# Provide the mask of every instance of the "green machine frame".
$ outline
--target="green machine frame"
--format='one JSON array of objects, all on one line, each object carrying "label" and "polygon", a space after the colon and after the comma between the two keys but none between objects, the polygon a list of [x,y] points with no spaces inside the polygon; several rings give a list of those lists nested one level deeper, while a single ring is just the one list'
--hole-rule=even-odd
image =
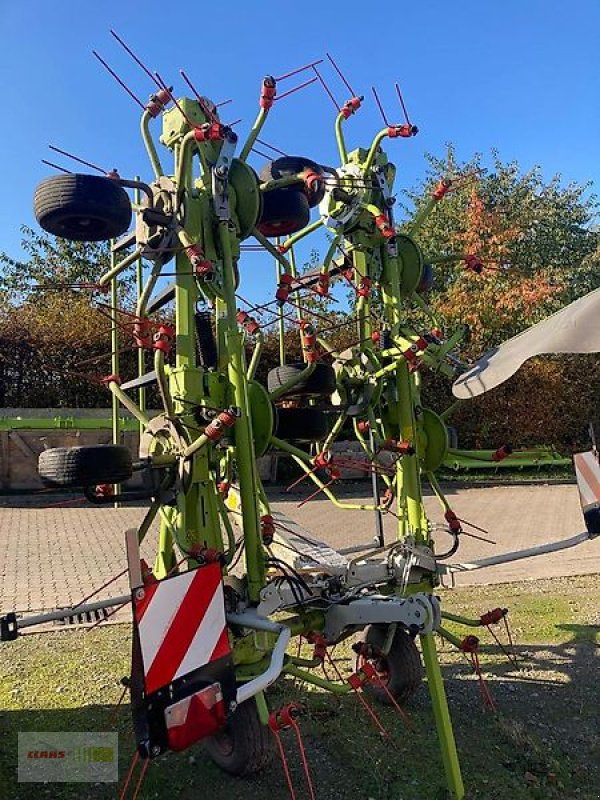
[{"label": "green machine frame", "polygon": [[[360,109],[362,98],[353,96],[339,109],[334,124],[340,164],[332,168],[308,160],[305,167],[261,180],[247,162],[277,97],[277,81],[268,75],[262,83],[258,116],[237,156],[238,136],[220,121],[215,105],[199,95],[176,99],[161,79],[142,114],[141,133],[153,173],[150,184],[108,176],[134,192],[135,230],[112,243],[110,268],[99,278],[98,289],[111,292],[113,319],[113,373],[104,380],[113,397],[113,435],[119,441],[121,405],[133,415],[140,430],[140,463],[152,476],[151,503],[136,536],[140,543],[158,518],[159,538],[153,575],[161,580],[182,566],[196,567],[204,550],[222,552],[226,573],[243,551],[246,568],[237,585],[246,612],[229,614],[230,637],[237,684],[250,687],[271,671],[276,654],[289,638],[325,633],[332,610],[351,609],[357,598],[369,605],[374,584],[396,612],[419,600],[439,618],[421,631],[420,642],[448,791],[457,800],[465,795],[434,634],[457,640],[440,626],[439,601],[433,595],[443,573],[432,542],[435,527],[424,511],[422,483],[426,479],[439,499],[456,552],[461,528],[434,475],[450,454],[444,417],[421,405],[421,374],[432,370],[453,379],[461,367],[452,353],[466,332],[463,327],[445,339],[421,292],[432,258],[426,259],[413,236],[452,185],[444,178],[405,231],[393,221],[395,168],[382,148],[386,139],[409,139],[418,131],[412,124],[388,125],[376,134],[368,148],[347,149],[345,123]],[[380,541],[374,552],[370,542],[362,550],[385,554],[381,574],[353,591],[341,590],[339,602],[324,604],[317,590],[301,603],[283,603],[274,621],[262,619],[254,635],[240,634],[243,619],[263,603],[272,577],[273,518],[256,462],[270,447],[289,455],[306,476],[336,507],[375,513]],[[250,238],[277,264],[274,298],[264,305],[280,325],[280,365],[287,363],[284,336],[289,307],[300,338],[304,361],[291,377],[269,391],[254,378],[265,344],[261,326],[238,307],[238,283],[243,282],[242,243]],[[328,433],[307,448],[278,433],[277,414],[299,386],[315,376],[321,360],[333,366],[336,388],[330,399]],[[306,291],[326,296],[331,280],[350,284],[356,299],[347,320],[356,330],[356,343],[341,353],[335,352],[300,301]],[[338,477],[331,445],[350,425],[374,476],[386,485],[383,498],[375,485],[371,504],[341,501],[333,490]],[[137,302],[132,318],[139,352],[137,378],[123,382],[119,376],[118,283],[124,271],[136,268]],[[273,207],[291,193],[313,198],[319,217],[278,236],[261,226],[266,201]],[[315,663],[286,652],[274,677],[287,674],[337,694],[352,692],[352,686],[314,674]],[[329,235],[328,249],[316,272],[299,275],[293,246],[320,229]],[[400,580],[388,570],[395,553],[409,552],[420,566]],[[155,381],[164,408],[150,419],[146,406],[145,388]],[[162,117],[160,143],[172,153],[173,165],[165,170],[150,126]],[[390,513],[397,518],[397,537],[391,544],[383,541],[382,517]],[[200,352],[199,314],[215,345],[212,358]],[[247,696],[254,696],[261,722],[269,722],[265,685]],[[154,295],[159,277],[173,276],[173,286]],[[393,454],[393,466],[383,469],[378,456],[384,451]],[[171,299],[174,303],[174,325],[160,310]],[[365,626],[350,622],[336,640]],[[450,619],[470,626],[482,623],[453,615]],[[145,373],[148,352],[153,354],[153,371]],[[396,619],[377,619],[396,630]]]},{"label": "green machine frame", "polygon": [[[257,604],[267,579],[261,521],[269,515],[269,505],[257,471],[257,429],[271,428],[269,444],[289,454],[336,505],[353,509],[356,504],[340,502],[314,471],[314,454],[272,435],[271,404],[316,369],[309,342],[314,326],[299,314],[306,364],[300,375],[265,399],[263,390],[253,379],[262,344],[260,335],[251,337],[238,323],[236,291],[241,242],[251,235],[275,258],[279,268],[279,287],[304,288],[296,272],[293,247],[298,241],[322,227],[330,229],[332,243],[320,270],[321,279],[343,260],[350,265],[357,301],[354,312],[359,344],[337,379],[343,399],[338,418],[319,452],[327,452],[346,419],[343,403],[366,389],[378,402],[366,401],[362,414],[370,429],[369,444],[354,421],[357,436],[371,461],[384,443],[393,442],[398,455],[393,477],[386,477],[388,492],[395,497],[399,539],[432,548],[431,528],[424,511],[421,482],[424,473],[447,508],[433,473],[447,456],[447,433],[442,419],[420,405],[420,365],[454,376],[455,372],[445,358],[460,339],[462,331],[445,341],[411,329],[405,307],[413,302],[428,310],[416,292],[423,273],[423,255],[410,235],[397,232],[392,213],[394,168],[380,146],[386,137],[408,137],[417,131],[410,126],[390,126],[376,134],[369,148],[346,153],[343,124],[361,104],[353,97],[336,118],[335,124],[341,167],[335,169],[320,207],[320,218],[274,245],[257,228],[264,193],[306,183],[305,173],[261,183],[245,161],[267,118],[276,83],[271,77],[264,80],[260,111],[238,158],[234,157],[237,136],[219,121],[203,99],[173,98],[164,86],[142,116],[142,135],[154,173],[152,188],[155,209],[161,199],[165,226],[158,250],[171,248],[175,254],[174,286],[175,327],[161,326],[153,344],[155,373],[165,413],[152,422],[115,377],[108,385],[114,397],[136,417],[149,441],[147,454],[157,468],[177,471],[176,505],[153,502],[139,533],[142,540],[154,516],[160,516],[160,541],[154,571],[157,578],[164,577],[176,564],[175,548],[188,555],[192,566],[197,546],[221,549],[230,562],[235,552],[229,512],[218,487],[222,482],[237,483],[249,603]],[[448,787],[453,798],[463,798],[464,790],[434,637],[430,632],[420,640]],[[152,239],[138,241],[136,249],[119,261],[115,256],[111,269],[99,279],[100,286],[115,285],[118,276],[141,256],[155,260],[149,277],[141,287],[135,317],[142,324],[150,296],[166,260],[154,253]],[[217,363],[210,370],[198,364],[194,320],[199,305],[212,311],[218,354]],[[241,639],[233,644],[239,680],[259,675],[270,655]],[[156,105],[163,107],[162,143],[173,152],[174,167],[166,174],[149,130]],[[300,610],[287,623],[293,636],[322,629],[321,612]],[[350,688],[316,676],[289,657],[283,671],[338,693]],[[404,594],[433,591],[438,579],[433,571],[417,584],[404,586]],[[219,437],[212,424],[198,425],[198,413],[215,412]],[[359,508],[387,513],[390,499]],[[373,313],[371,287],[379,292],[381,317]],[[165,354],[174,343],[175,361],[166,365]],[[255,347],[250,363],[245,362],[247,345]],[[425,216],[422,212],[409,233],[414,234]],[[279,295],[280,309],[289,298]],[[171,98],[175,107],[163,110]],[[334,361],[340,354],[327,352]]]}]

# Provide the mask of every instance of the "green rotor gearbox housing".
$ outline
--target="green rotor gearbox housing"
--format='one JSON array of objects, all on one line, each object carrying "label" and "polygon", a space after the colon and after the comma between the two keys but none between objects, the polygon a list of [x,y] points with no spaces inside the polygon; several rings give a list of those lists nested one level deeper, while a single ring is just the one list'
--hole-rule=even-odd
[{"label": "green rotor gearbox housing", "polygon": [[265,387],[257,381],[252,380],[248,384],[248,397],[252,422],[252,430],[253,434],[255,455],[258,457],[262,456],[267,450],[269,446],[274,427],[274,412],[272,403]]},{"label": "green rotor gearbox housing", "polygon": [[422,409],[421,424],[418,428],[418,450],[421,467],[426,472],[433,472],[441,466],[448,453],[448,436],[447,427],[441,417],[430,409]]},{"label": "green rotor gearbox housing", "polygon": [[232,159],[229,178],[231,193],[231,204],[232,216],[237,222],[237,230],[240,240],[245,239],[250,236],[261,215],[263,200],[259,187],[258,177],[252,168],[238,159]]},{"label": "green rotor gearbox housing", "polygon": [[[400,287],[401,296],[409,296],[415,292],[420,282],[423,270],[423,258],[421,250],[411,237],[405,234],[398,233],[396,237],[396,245],[399,258],[401,262]],[[389,280],[389,276],[384,276],[384,280]]]}]

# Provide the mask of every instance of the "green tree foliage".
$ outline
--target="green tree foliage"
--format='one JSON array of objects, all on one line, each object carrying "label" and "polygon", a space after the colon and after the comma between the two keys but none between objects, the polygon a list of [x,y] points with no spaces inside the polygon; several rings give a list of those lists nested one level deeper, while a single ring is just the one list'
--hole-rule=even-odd
[{"label": "green tree foliage", "polygon": [[[593,224],[598,205],[588,186],[575,183],[563,185],[558,175],[545,182],[538,166],[524,173],[516,163],[503,163],[496,152],[492,154],[491,166],[484,167],[481,155],[458,165],[452,147],[443,159],[429,157],[429,169],[423,182],[408,196],[414,208],[425,202],[441,176],[451,176],[457,189],[441,201],[416,236],[427,257],[457,254],[478,256],[486,267],[480,276],[466,269],[463,261],[435,264],[436,283],[428,301],[449,332],[465,321],[471,330],[463,351],[463,358],[478,358],[485,350],[497,345],[600,285],[600,232]],[[462,404],[453,419],[463,445],[492,446],[496,441],[510,441],[519,446],[550,442],[567,451],[586,443],[586,421],[598,417],[595,400],[600,368],[598,356],[559,356],[538,358],[526,364],[505,385],[476,399]],[[423,382],[428,403],[441,409],[452,401],[448,383],[430,378]]]},{"label": "green tree foliage", "polygon": [[[107,318],[109,300],[105,295],[65,288],[50,288],[74,284],[94,284],[110,264],[109,244],[73,242],[37,232],[24,225],[22,246],[27,258],[18,260],[0,252],[0,406],[15,407],[77,407],[106,406],[110,404],[108,392],[96,379],[110,372],[110,322]],[[120,302],[127,303],[131,279],[123,282]],[[133,353],[123,354],[124,364],[133,368]],[[126,333],[123,344],[131,345],[131,337]]]},{"label": "green tree foliage", "polygon": [[450,176],[457,188],[442,200],[419,231],[417,238],[427,257],[461,254],[478,256],[486,267],[481,276],[467,270],[463,262],[435,264],[435,286],[430,303],[450,327],[466,321],[471,327],[469,354],[474,356],[512,336],[600,285],[600,232],[591,226],[598,208],[595,197],[589,195],[589,186],[575,183],[563,185],[559,175],[545,182],[538,166],[524,173],[516,162],[503,163],[496,152],[492,153],[491,166],[484,168],[480,154],[465,163],[457,164],[454,151],[451,146],[445,158],[428,157],[429,166],[424,181],[407,196],[416,209],[426,201],[441,176]]},{"label": "green tree foliage", "polygon": [[38,232],[27,226],[22,226],[22,248],[27,257],[23,260],[14,259],[4,253],[0,253],[0,290],[14,302],[21,296],[26,296],[38,286],[79,283],[94,283],[102,273],[107,270],[110,262],[109,242],[87,243],[70,241]]},{"label": "green tree foliage", "polygon": [[90,306],[88,298],[71,291],[59,292],[39,292],[23,302],[0,309],[0,407],[82,407],[105,406],[110,402],[106,389],[95,379],[110,372],[110,323],[98,310]]}]

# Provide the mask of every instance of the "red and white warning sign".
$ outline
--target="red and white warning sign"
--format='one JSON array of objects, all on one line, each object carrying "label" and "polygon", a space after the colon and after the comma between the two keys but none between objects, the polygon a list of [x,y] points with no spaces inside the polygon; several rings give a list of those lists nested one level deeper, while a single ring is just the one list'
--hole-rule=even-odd
[{"label": "red and white warning sign", "polygon": [[597,451],[594,449],[587,452],[575,454],[573,458],[582,508],[588,531],[595,535],[600,534],[600,464]]},{"label": "red and white warning sign", "polygon": [[134,614],[138,630],[144,668],[145,692],[150,694],[203,666],[231,654],[226,625],[224,598],[221,570],[218,563],[212,563],[145,586],[134,594]]}]

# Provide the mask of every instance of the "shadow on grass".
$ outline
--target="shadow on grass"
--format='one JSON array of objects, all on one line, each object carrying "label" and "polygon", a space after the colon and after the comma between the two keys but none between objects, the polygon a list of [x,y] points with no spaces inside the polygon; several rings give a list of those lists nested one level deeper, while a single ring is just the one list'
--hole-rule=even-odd
[{"label": "shadow on grass", "polygon": [[[567,642],[548,644],[529,644],[515,647],[518,667],[512,665],[497,645],[481,647],[481,666],[499,711],[498,721],[508,739],[513,741],[514,754],[502,762],[510,771],[517,767],[533,776],[529,788],[532,797],[588,798],[592,800],[600,797],[600,727],[597,710],[600,625],[566,624],[554,626],[573,635]],[[462,660],[444,655],[444,671],[449,699],[461,713],[464,708],[461,698],[465,692],[465,683],[469,681],[470,667]],[[493,752],[497,741],[493,739],[486,742],[486,749]],[[457,737],[460,742],[462,730],[460,726]],[[477,679],[471,674],[470,681]]]},{"label": "shadow on grass", "polygon": [[[483,648],[482,665],[499,710],[496,715],[482,709],[476,680],[467,664],[455,655],[442,654],[444,673],[468,797],[484,800],[524,800],[530,798],[597,799],[600,782],[598,750],[596,635],[599,626],[571,625],[562,627],[574,635],[567,643],[518,647],[519,669],[505,662],[497,647]],[[269,691],[269,704],[273,709],[298,698],[306,702],[307,712],[301,724],[318,800],[436,800],[445,796],[443,775],[427,693],[423,687],[409,703],[410,728],[389,708],[376,708],[393,741],[382,739],[353,695],[340,698],[302,688],[286,678]],[[116,784],[17,784],[16,779],[16,746],[18,731],[119,730],[121,780],[127,770],[135,746],[130,731],[128,705],[88,705],[66,709],[35,708],[40,699],[28,695],[25,681],[21,693],[28,708],[0,713],[0,797],[15,800],[76,800],[102,800],[119,796]],[[206,758],[199,745],[183,753],[166,755],[150,765],[140,798],[182,798],[186,800],[247,800],[251,798],[285,800],[289,797],[280,763],[252,779],[226,777]],[[283,734],[299,800],[307,797],[295,742],[289,733]],[[349,657],[340,659],[340,669],[349,674],[353,664]],[[82,660],[81,670],[93,681],[92,669]]]},{"label": "shadow on grass", "polygon": [[[40,800],[45,797],[54,800],[106,800],[118,797],[134,751],[134,743],[129,724],[129,707],[91,705],[82,708],[64,709],[44,709],[6,712],[0,716],[0,737],[4,744],[0,756],[0,797],[12,800]],[[19,731],[62,731],[115,730],[119,731],[119,784],[30,784],[17,782],[17,737]],[[271,768],[256,776],[240,778],[225,775],[208,759],[199,743],[183,753],[169,753],[150,763],[139,798],[181,798],[185,800],[246,800],[257,797],[272,800],[287,800],[289,794],[280,762],[275,757]],[[327,709],[320,700],[317,707],[303,723],[304,740],[318,799],[354,800],[369,796],[372,788],[377,799],[384,796],[377,791],[377,782],[369,774],[362,754],[360,779],[351,765],[343,763],[327,745],[321,723],[324,718],[339,714],[345,718],[347,714],[336,707]],[[298,798],[304,797],[305,782],[295,741],[287,731],[283,736],[294,784],[299,792]],[[136,772],[130,787],[129,798],[140,772]],[[270,700],[283,696],[279,687]],[[283,686],[283,693],[291,688]]]}]

